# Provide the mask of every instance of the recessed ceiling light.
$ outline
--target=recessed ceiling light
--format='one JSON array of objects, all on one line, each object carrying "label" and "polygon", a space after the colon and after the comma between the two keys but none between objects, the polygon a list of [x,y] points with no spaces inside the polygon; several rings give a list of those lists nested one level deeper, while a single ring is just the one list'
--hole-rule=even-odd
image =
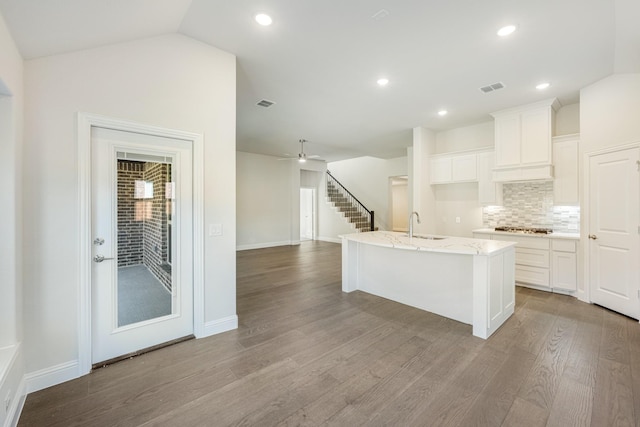
[{"label": "recessed ceiling light", "polygon": [[443,109],[443,110],[438,111],[438,115],[440,116],[444,116],[448,114],[448,111]]},{"label": "recessed ceiling light", "polygon": [[269,15],[261,13],[262,14],[257,14],[255,17],[256,22],[261,25],[264,26],[268,26],[272,24],[272,19]]},{"label": "recessed ceiling light", "polygon": [[511,34],[516,30],[516,26],[514,25],[509,25],[503,27],[498,30],[497,35],[503,37],[507,36]]},{"label": "recessed ceiling light", "polygon": [[389,79],[385,78],[380,78],[377,80],[377,84],[380,86],[385,86],[389,83]]},{"label": "recessed ceiling light", "polygon": [[550,83],[546,82],[539,83],[541,84],[536,85],[536,89],[539,90],[544,90],[550,87]]}]

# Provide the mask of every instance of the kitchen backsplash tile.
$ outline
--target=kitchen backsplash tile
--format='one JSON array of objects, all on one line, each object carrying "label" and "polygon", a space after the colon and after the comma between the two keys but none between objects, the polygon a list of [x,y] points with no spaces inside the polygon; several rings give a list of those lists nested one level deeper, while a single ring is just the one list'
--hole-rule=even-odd
[{"label": "kitchen backsplash tile", "polygon": [[580,210],[579,206],[553,206],[553,181],[539,182],[507,183],[503,184],[503,206],[489,206],[483,208],[483,225],[487,228],[492,228],[498,225],[553,228],[555,232],[579,232]]}]

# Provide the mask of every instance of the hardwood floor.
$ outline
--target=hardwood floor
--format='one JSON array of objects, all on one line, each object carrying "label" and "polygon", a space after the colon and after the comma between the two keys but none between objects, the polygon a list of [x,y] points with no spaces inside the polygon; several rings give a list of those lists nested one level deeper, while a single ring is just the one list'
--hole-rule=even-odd
[{"label": "hardwood floor", "polygon": [[636,321],[567,296],[518,288],[516,313],[487,341],[472,337],[470,326],[360,292],[341,293],[340,245],[321,242],[305,242],[299,246],[244,251],[237,254],[237,306],[240,323],[239,329],[205,339],[188,341],[100,369],[87,376],[29,395],[20,420],[20,426],[228,426],[292,426],[305,425],[358,426],[640,426],[640,324]]}]

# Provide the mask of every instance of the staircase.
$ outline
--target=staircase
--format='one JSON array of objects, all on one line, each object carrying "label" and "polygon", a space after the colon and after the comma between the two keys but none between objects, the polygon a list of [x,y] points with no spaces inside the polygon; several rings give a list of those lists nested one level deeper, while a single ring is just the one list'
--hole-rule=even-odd
[{"label": "staircase", "polygon": [[366,232],[374,230],[374,212],[369,210],[361,203],[327,171],[327,196],[328,200],[350,223],[354,225],[359,232]]}]

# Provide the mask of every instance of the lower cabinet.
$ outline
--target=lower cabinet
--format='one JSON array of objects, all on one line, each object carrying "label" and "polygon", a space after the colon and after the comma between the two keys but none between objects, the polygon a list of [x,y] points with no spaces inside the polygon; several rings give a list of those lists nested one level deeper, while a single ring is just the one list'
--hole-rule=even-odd
[{"label": "lower cabinet", "polygon": [[569,291],[577,291],[577,269],[576,242],[567,240],[552,240],[552,287],[555,289],[561,289]]},{"label": "lower cabinet", "polygon": [[576,252],[577,244],[576,240],[540,237],[486,233],[473,233],[474,238],[499,240],[516,242],[515,279],[518,284],[529,286],[539,289],[545,289],[563,291],[577,291],[577,263]]}]

